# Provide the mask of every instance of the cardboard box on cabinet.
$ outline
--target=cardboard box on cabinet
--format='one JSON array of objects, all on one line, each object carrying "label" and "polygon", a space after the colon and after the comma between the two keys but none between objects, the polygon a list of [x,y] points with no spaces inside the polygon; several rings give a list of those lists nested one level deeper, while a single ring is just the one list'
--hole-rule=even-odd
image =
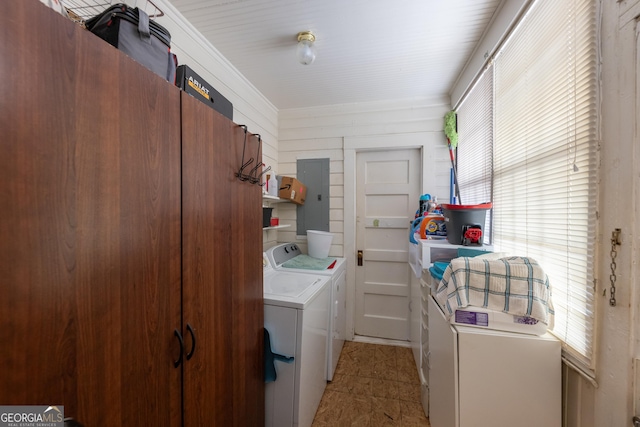
[{"label": "cardboard box on cabinet", "polygon": [[303,205],[305,201],[306,197],[307,190],[306,186],[296,179],[297,178],[282,176],[278,178],[280,183],[279,190],[279,198],[288,200],[299,205]]}]

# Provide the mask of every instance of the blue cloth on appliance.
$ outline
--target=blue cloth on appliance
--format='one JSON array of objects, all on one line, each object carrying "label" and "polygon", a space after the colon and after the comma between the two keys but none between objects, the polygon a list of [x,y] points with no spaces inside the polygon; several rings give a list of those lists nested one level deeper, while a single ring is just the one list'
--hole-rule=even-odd
[{"label": "blue cloth on appliance", "polygon": [[431,267],[430,266],[429,271],[432,277],[439,281],[442,280],[443,274],[443,273],[438,271],[435,267]]},{"label": "blue cloth on appliance", "polygon": [[530,258],[522,257],[511,257],[491,260],[463,257],[453,259],[445,271],[442,279],[437,288],[435,297],[448,319],[458,307],[462,308],[471,305],[520,316],[531,317],[546,324],[552,329],[554,314],[548,277],[536,261]]},{"label": "blue cloth on appliance", "polygon": [[448,266],[450,262],[441,262],[440,261],[433,263],[433,264],[429,269],[430,275],[439,281],[442,280],[444,272]]},{"label": "blue cloth on appliance", "polygon": [[433,263],[433,266],[439,273],[444,274],[444,272],[448,266],[449,266],[450,262],[436,261],[437,262]]},{"label": "blue cloth on appliance", "polygon": [[301,254],[283,263],[282,266],[288,268],[292,268],[312,270],[325,270],[338,258],[328,257],[323,259],[315,258],[305,254]]},{"label": "blue cloth on appliance", "polygon": [[[449,266],[450,262],[436,261],[433,265],[429,270],[432,276],[438,280],[442,280],[445,269]],[[457,248],[457,257],[469,257],[471,258],[476,256],[485,255],[492,252],[475,249],[465,248]]]},{"label": "blue cloth on appliance", "polygon": [[457,252],[457,256],[460,257],[473,257],[483,255],[485,255],[492,252],[490,251],[485,251],[477,249],[475,249],[467,247],[468,248],[458,248]]},{"label": "blue cloth on appliance", "polygon": [[277,377],[275,366],[275,362],[276,360],[287,363],[291,363],[294,361],[294,357],[289,357],[278,354],[272,352],[269,332],[264,327],[264,349],[265,379],[264,378],[265,383],[276,381]]}]

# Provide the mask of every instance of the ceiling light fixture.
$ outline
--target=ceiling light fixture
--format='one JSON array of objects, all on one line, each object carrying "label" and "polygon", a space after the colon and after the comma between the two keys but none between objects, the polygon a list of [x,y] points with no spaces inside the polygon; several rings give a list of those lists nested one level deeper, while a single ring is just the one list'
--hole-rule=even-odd
[{"label": "ceiling light fixture", "polygon": [[298,33],[297,38],[298,42],[296,54],[300,63],[306,65],[312,64],[315,59],[316,54],[313,45],[315,41],[315,36],[312,32],[308,31]]}]

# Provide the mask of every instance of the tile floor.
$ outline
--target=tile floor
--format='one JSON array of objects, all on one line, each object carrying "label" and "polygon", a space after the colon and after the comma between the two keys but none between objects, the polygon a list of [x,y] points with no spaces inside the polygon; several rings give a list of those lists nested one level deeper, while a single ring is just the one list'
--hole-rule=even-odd
[{"label": "tile floor", "polygon": [[416,365],[410,348],[355,342],[345,342],[333,380],[328,384],[311,427],[372,426],[431,426],[422,409],[420,385]]}]

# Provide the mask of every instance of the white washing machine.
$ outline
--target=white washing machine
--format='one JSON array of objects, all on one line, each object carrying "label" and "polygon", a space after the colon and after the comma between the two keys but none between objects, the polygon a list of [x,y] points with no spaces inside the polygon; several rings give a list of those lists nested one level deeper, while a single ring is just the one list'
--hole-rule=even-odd
[{"label": "white washing machine", "polygon": [[331,382],[335,371],[346,336],[346,258],[328,257],[329,261],[314,259],[303,253],[296,243],[285,243],[273,247],[267,250],[267,255],[272,266],[278,271],[286,271],[307,274],[311,273],[330,277],[332,282],[330,299],[331,303],[330,322],[329,328],[330,334],[327,345],[327,360],[326,379]]},{"label": "white washing machine", "polygon": [[313,420],[326,386],[327,346],[329,326],[330,277],[323,275],[293,273],[274,270],[270,265],[265,253],[263,257],[264,309],[264,324],[270,336],[271,352],[281,355],[294,358],[290,364],[278,360],[274,361],[277,378],[273,381],[265,384],[265,426],[270,427],[310,427]]}]

